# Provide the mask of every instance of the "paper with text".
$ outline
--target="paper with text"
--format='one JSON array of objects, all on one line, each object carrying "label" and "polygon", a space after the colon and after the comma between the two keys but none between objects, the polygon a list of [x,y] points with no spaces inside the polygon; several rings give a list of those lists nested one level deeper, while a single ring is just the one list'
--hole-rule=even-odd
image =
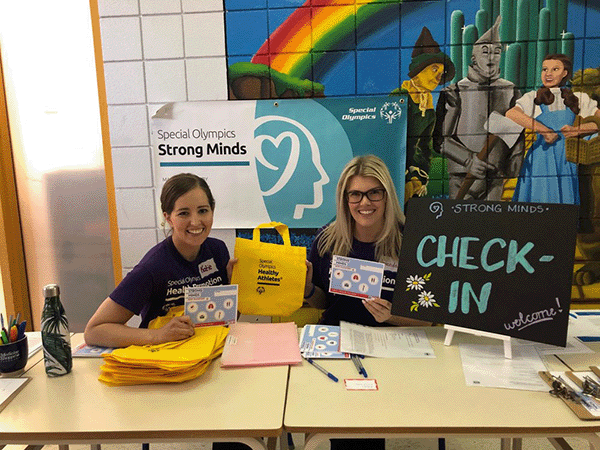
[{"label": "paper with text", "polygon": [[486,345],[460,344],[459,346],[465,379],[467,386],[477,386],[540,391],[548,391],[548,386],[540,377],[538,372],[547,370],[536,350],[533,346],[514,346],[512,350],[512,359],[504,358],[504,349],[502,345]]},{"label": "paper with text", "polygon": [[340,351],[362,355],[386,358],[435,358],[435,354],[424,330],[395,327],[384,327],[380,328],[364,326],[342,321],[340,325],[341,333]]}]

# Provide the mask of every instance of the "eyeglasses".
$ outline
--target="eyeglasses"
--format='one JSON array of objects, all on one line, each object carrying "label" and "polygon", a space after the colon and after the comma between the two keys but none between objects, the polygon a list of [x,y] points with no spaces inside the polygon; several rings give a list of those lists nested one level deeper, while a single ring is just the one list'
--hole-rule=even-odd
[{"label": "eyeglasses", "polygon": [[383,200],[386,192],[384,188],[375,188],[365,192],[353,190],[346,193],[347,201],[350,203],[360,203],[365,195],[369,200],[374,202]]}]

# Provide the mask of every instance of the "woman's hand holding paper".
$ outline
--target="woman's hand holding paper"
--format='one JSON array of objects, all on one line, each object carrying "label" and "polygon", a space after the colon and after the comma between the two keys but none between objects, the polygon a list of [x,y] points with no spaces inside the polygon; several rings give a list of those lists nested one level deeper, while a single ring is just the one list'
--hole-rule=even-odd
[{"label": "woman's hand holding paper", "polygon": [[391,312],[392,303],[388,301],[378,297],[371,297],[362,301],[365,307],[373,316],[377,322],[381,323],[389,320],[392,315]]}]

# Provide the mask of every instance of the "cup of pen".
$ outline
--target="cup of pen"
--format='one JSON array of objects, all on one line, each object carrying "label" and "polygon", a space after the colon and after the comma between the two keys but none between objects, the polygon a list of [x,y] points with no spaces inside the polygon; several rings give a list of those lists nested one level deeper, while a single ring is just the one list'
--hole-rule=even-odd
[{"label": "cup of pen", "polygon": [[4,377],[14,377],[22,374],[27,363],[28,357],[28,345],[27,336],[25,335],[19,340],[5,344],[0,344],[0,374]]}]

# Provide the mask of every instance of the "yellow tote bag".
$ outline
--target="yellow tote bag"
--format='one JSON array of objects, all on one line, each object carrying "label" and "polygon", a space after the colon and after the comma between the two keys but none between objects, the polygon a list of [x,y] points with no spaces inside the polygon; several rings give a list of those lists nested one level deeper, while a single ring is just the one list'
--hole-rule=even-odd
[{"label": "yellow tote bag", "polygon": [[[241,313],[250,315],[283,316],[291,314],[302,306],[306,275],[306,247],[291,246],[289,230],[285,224],[277,222],[273,222],[260,225],[253,230],[253,240],[236,238],[234,254],[238,261],[234,267],[232,277],[232,284],[238,284],[238,309]],[[260,242],[260,228],[275,228],[283,238],[283,245]]]}]

